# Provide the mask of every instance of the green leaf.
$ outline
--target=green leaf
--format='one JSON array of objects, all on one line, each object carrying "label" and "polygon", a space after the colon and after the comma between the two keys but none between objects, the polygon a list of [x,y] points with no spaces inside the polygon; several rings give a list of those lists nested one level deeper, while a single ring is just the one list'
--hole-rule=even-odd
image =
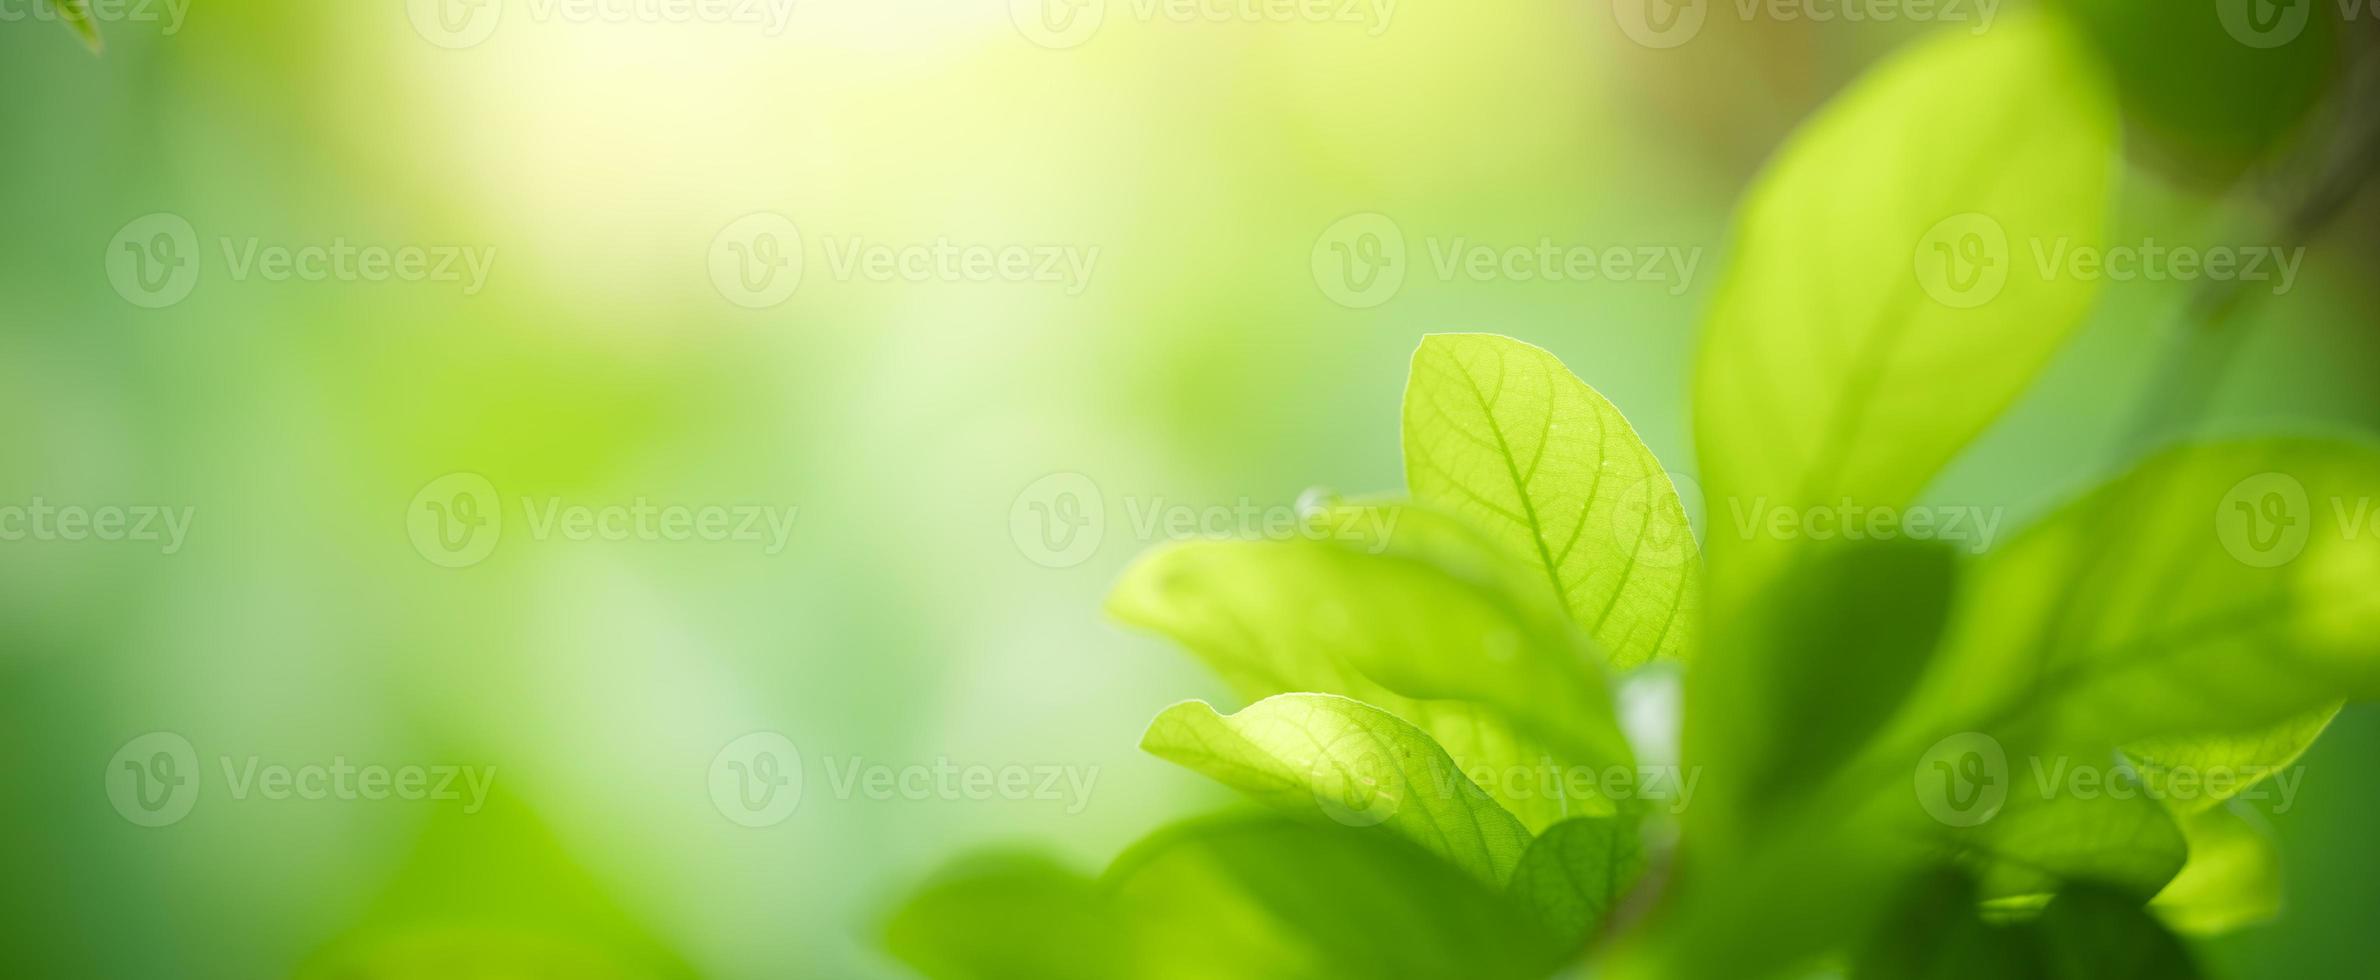
[{"label": "green leaf", "polygon": [[[2004,808],[1979,826],[1945,829],[1963,861],[1977,872],[1986,901],[2057,894],[2076,884],[2091,884],[2135,895],[2144,902],[2174,879],[2186,860],[2187,844],[2171,813],[2130,785],[2127,791],[2106,789],[2122,777],[2111,760],[2094,764],[2089,758],[2040,754],[2005,775],[2014,783]],[[2104,781],[2079,791],[2067,778],[2074,766],[2089,766],[2092,777]]]},{"label": "green leaf", "polygon": [[2102,239],[2116,145],[2115,112],[2089,60],[2052,19],[2013,17],[1982,36],[1945,31],[1870,72],[1795,136],[1750,193],[1739,218],[1733,261],[1717,292],[1700,347],[1695,384],[1697,439],[1708,507],[1713,618],[1721,622],[1793,558],[1791,543],[1762,530],[1769,515],[1842,507],[1897,508],[1908,504],[1952,458],[2010,405],[2081,323],[2096,293],[2092,281],[2041,272],[2032,249],[2088,247]]},{"label": "green leaf", "polygon": [[1646,863],[1639,829],[1634,820],[1606,817],[1574,819],[1554,825],[1533,841],[1521,859],[1508,886],[1509,893],[1535,911],[1548,928],[1578,943],[1593,933],[1641,874]]},{"label": "green leaf", "polygon": [[73,30],[94,53],[102,52],[104,44],[91,13],[88,0],[47,0],[71,30]]},{"label": "green leaf", "polygon": [[1775,581],[1743,614],[1719,625],[1686,693],[1686,755],[1709,776],[1701,805],[1687,815],[1689,829],[1708,847],[1727,847],[1741,834],[1772,825],[1765,817],[1797,802],[1837,810],[1840,802],[1824,795],[1830,777],[1885,727],[1924,673],[1938,642],[1952,598],[1956,564],[1951,549],[1937,543],[1903,540],[1834,542],[1814,548],[1795,576]]},{"label": "green leaf", "polygon": [[1474,976],[1514,980],[1544,977],[1569,948],[1537,924],[1529,909],[1405,841],[1341,827],[1311,825],[1264,813],[1236,813],[1177,823],[1134,844],[1096,881],[1032,853],[989,852],[964,858],[939,872],[895,910],[887,931],[887,949],[931,980],[1054,980],[1131,977],[1153,980],[1332,980],[1348,976]]},{"label": "green leaf", "polygon": [[2280,849],[2270,830],[2232,807],[2200,811],[2183,818],[2182,826],[2190,848],[2190,858],[2177,877],[2154,898],[2150,910],[2171,927],[2183,933],[2206,935],[2222,933],[2268,921],[2280,915],[2283,897]]},{"label": "green leaf", "polygon": [[1527,909],[1404,841],[1334,826],[1315,826],[1271,816],[1234,816],[1196,821],[1165,830],[1126,851],[1104,880],[1115,906],[1141,938],[1140,969],[1112,976],[1233,980],[1337,980],[1344,977],[1544,977],[1566,948],[1556,936],[1536,927]]},{"label": "green leaf", "polygon": [[1605,682],[1585,639],[1531,587],[1515,587],[1506,557],[1476,532],[1447,515],[1416,507],[1338,507],[1314,517],[1318,537],[1275,541],[1193,541],[1164,547],[1130,566],[1108,602],[1109,612],[1123,622],[1162,633],[1189,648],[1250,700],[1286,693],[1333,693],[1367,703],[1414,724],[1438,740],[1462,771],[1474,775],[1532,829],[1572,816],[1614,812],[1614,801],[1576,793],[1567,775],[1630,762]]},{"label": "green leaf", "polygon": [[2079,888],[2060,895],[2030,928],[2042,951],[2043,972],[2035,975],[2058,980],[2195,980],[2203,975],[2186,948],[2131,896],[2103,889]]},{"label": "green leaf", "polygon": [[1530,839],[1526,828],[1467,777],[1425,732],[1376,708],[1335,695],[1289,694],[1268,698],[1227,717],[1196,701],[1174,705],[1155,718],[1143,739],[1144,750],[1217,779],[1280,811],[1355,827],[1371,827],[1423,847],[1483,882],[1499,886],[1507,880]]},{"label": "green leaf", "polygon": [[2191,980],[2201,975],[2185,948],[2130,896],[2095,888],[2078,888],[2051,901],[2037,921],[1995,926],[1977,915],[1969,887],[1954,877],[1936,875],[1904,894],[1892,915],[1861,950],[1850,973],[1852,980]]},{"label": "green leaf", "polygon": [[2010,941],[2023,935],[2019,930],[1988,925],[1977,909],[1979,898],[1971,881],[1958,873],[1938,872],[1921,877],[1897,895],[1884,922],[1855,953],[1848,974],[1850,980],[2031,980],[2040,974],[2035,951],[2031,943]]},{"label": "green leaf", "polygon": [[886,949],[930,980],[1097,980],[1130,974],[1129,938],[1092,879],[1035,854],[991,853],[970,857],[942,871],[905,901],[888,922]]},{"label": "green leaf", "polygon": [[2380,480],[2380,453],[2360,444],[2301,439],[2272,439],[2186,447],[2167,452],[2025,532],[1969,575],[1942,662],[1906,716],[1935,731],[2034,729],[2067,743],[2140,744],[2143,740],[2251,730],[2305,719],[2342,698],[2380,694],[2380,547],[2372,522]]},{"label": "green leaf", "polygon": [[2124,752],[2159,798],[2181,813],[2188,814],[2209,810],[2249,790],[2299,760],[2344,705],[2336,701],[2269,727],[2248,733],[2184,736],[2145,740],[2125,747]]},{"label": "green leaf", "polygon": [[1488,530],[1497,541],[1540,571],[1546,585],[1622,670],[1692,648],[1700,601],[1700,557],[1671,479],[1617,409],[1543,349],[1490,334],[1427,336],[1415,355],[1405,400],[1403,441],[1408,488],[1417,500],[1451,510]]}]

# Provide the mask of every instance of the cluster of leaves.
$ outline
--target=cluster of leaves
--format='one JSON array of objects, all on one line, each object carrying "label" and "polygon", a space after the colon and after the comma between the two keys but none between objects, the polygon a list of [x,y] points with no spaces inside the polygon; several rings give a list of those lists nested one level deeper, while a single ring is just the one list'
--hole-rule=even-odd
[{"label": "cluster of leaves", "polygon": [[[890,948],[932,978],[1538,976],[1590,955],[1604,976],[1743,978],[1831,967],[1856,976],[2183,978],[2196,972],[2175,933],[2227,929],[2274,912],[2273,845],[2219,793],[2013,793],[1983,820],[1946,821],[1923,805],[1924,758],[1948,736],[1986,738],[2010,759],[2074,758],[2153,782],[2161,764],[2276,767],[2296,759],[2345,700],[2380,692],[2380,540],[2317,526],[2288,562],[2244,562],[2215,530],[2227,494],[2251,476],[2284,473],[2318,501],[2380,489],[2380,453],[2352,441],[2284,437],[2184,445],[2159,452],[1980,557],[1918,539],[1813,541],[1735,529],[1730,509],[1904,508],[2028,386],[2093,304],[2091,282],[2011,274],[1990,303],[1937,303],[1910,271],[1914,246],[1947,216],[1988,214],[2012,241],[2102,240],[2120,125],[2108,84],[2060,21],[2032,19],[1928,42],[1882,66],[1792,140],[1749,198],[1695,368],[1699,477],[1714,529],[1698,547],[1675,482],[1613,406],[1542,349],[1488,335],[1433,335],[1417,350],[1404,402],[1405,496],[1329,503],[1314,520],[1377,535],[1178,543],[1141,558],[1116,587],[1111,613],[1186,646],[1249,702],[1231,715],[1188,701],[1156,717],[1143,748],[1240,790],[1263,808],[1162,830],[1094,879],[1022,854],[966,859],[930,882],[894,916]],[[1635,767],[1613,692],[1662,675],[1682,676],[1682,763],[1702,787],[1679,816],[1598,783],[1500,776]]]}]

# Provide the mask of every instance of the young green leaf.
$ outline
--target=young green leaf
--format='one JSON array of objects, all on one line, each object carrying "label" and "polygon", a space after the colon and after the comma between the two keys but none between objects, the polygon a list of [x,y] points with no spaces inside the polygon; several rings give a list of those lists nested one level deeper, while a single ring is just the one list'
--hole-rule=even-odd
[{"label": "young green leaf", "polygon": [[2297,761],[2320,735],[2344,705],[2336,701],[2269,727],[2248,733],[2172,737],[2134,742],[2123,750],[2157,796],[2184,815],[2209,810],[2255,786]]},{"label": "young green leaf", "polygon": [[1668,475],[1617,409],[1544,350],[1501,336],[1462,334],[1428,336],[1415,354],[1405,399],[1403,440],[1408,488],[1419,501],[1452,510],[1490,532],[1496,540],[1541,572],[1546,586],[1605,649],[1620,670],[1692,648],[1700,603],[1700,557],[1683,508]]},{"label": "young green leaf", "polygon": [[1266,699],[1227,717],[1196,701],[1173,705],[1154,719],[1141,743],[1146,751],[1219,780],[1278,810],[1353,827],[1374,827],[1425,848],[1477,879],[1498,887],[1506,881],[1530,839],[1525,827],[1461,772],[1427,734],[1376,708],[1334,695],[1288,694]]},{"label": "young green leaf", "polygon": [[1837,507],[1898,508],[1913,499],[1946,463],[2010,405],[2082,321],[2095,295],[2092,278],[2062,272],[2062,257],[2101,239],[2116,145],[2115,111],[2090,61],[2055,20],[2012,19],[1981,36],[1945,31],[1871,72],[1794,137],[1750,193],[1740,215],[1732,265],[1718,290],[1701,345],[1695,383],[1697,438],[1710,516],[1714,615],[1722,620],[1792,559],[1790,545],[1758,530],[1762,516]]},{"label": "young green leaf", "polygon": [[91,12],[88,0],[47,0],[61,18],[94,53],[102,52],[104,45]]},{"label": "young green leaf", "polygon": [[1646,863],[1639,829],[1634,819],[1596,817],[1571,820],[1554,825],[1533,841],[1514,872],[1507,891],[1533,909],[1548,928],[1578,943],[1590,936],[1641,874]]},{"label": "young green leaf", "polygon": [[2269,829],[2229,807],[2199,811],[2181,819],[2190,852],[2188,864],[2151,902],[2151,911],[2176,931],[2210,936],[2269,921],[2280,914],[2283,894],[2279,846]]},{"label": "young green leaf", "polygon": [[1542,978],[1567,949],[1557,936],[1537,927],[1528,909],[1404,841],[1336,826],[1301,823],[1270,815],[1234,815],[1179,824],[1136,844],[1118,859],[1102,884],[1141,940],[1140,969],[1112,976],[1226,980],[1335,980],[1346,977]]},{"label": "young green leaf", "polygon": [[2272,439],[2183,447],[2151,459],[2130,474],[2053,515],[1977,566],[1961,598],[1941,663],[1905,717],[1940,731],[1996,730],[2023,722],[2071,743],[2136,744],[2147,739],[2235,732],[2300,720],[2342,698],[2380,694],[2380,557],[2380,534],[2371,530],[2374,487],[2380,487],[2380,453],[2359,444],[2299,439]]},{"label": "young green leaf", "polygon": [[[2095,788],[2076,790],[2069,781],[2076,765],[2092,765],[2091,760],[2044,753],[2031,757],[2041,768],[2033,771],[2012,770],[2003,777],[2015,781],[2004,809],[1980,826],[1944,829],[1964,861],[1977,872],[1985,900],[1995,900],[2060,893],[2074,884],[2091,884],[2135,895],[2144,902],[2173,880],[2185,862],[2188,847],[2171,813],[2133,788],[2124,797]],[[2101,778],[2106,765],[2089,770],[2092,778]]]},{"label": "young green leaf", "polygon": [[930,980],[1095,980],[1131,974],[1129,936],[1091,878],[1069,870],[1044,857],[1029,854],[989,853],[967,858],[942,871],[904,902],[887,925],[886,949]]},{"label": "young green leaf", "polygon": [[1308,691],[1344,695],[1405,719],[1437,739],[1464,772],[1483,775],[1481,782],[1533,830],[1571,816],[1614,812],[1614,801],[1576,793],[1566,774],[1630,763],[1601,671],[1582,637],[1534,589],[1514,589],[1503,554],[1458,520],[1419,507],[1374,506],[1332,508],[1315,520],[1330,535],[1281,541],[1195,541],[1165,547],[1133,564],[1109,599],[1109,612],[1126,623],[1166,634],[1198,655],[1248,699]]}]

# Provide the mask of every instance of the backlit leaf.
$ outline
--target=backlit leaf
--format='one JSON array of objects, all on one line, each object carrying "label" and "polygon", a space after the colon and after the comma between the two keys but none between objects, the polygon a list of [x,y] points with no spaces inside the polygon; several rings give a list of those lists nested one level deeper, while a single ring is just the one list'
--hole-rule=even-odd
[{"label": "backlit leaf", "polygon": [[1425,733],[1377,708],[1333,695],[1288,694],[1266,699],[1227,717],[1200,702],[1184,702],[1167,709],[1153,721],[1141,743],[1148,752],[1208,775],[1275,809],[1310,819],[1376,830],[1421,846],[1484,883],[1500,886],[1506,881],[1530,839],[1525,827],[1464,775]]},{"label": "backlit leaf", "polygon": [[2012,403],[2081,323],[2096,294],[2093,280],[2043,270],[2036,256],[2100,242],[2116,148],[2116,114],[2090,59],[2054,20],[2012,17],[1981,36],[1949,31],[1902,53],[1865,77],[1796,134],[1761,178],[1742,207],[1732,261],[1707,320],[1695,380],[1697,440],[1707,503],[1714,614],[1723,619],[1793,558],[1792,544],[1764,531],[1739,532],[1733,515],[1839,507],[1896,508],[1908,505],[1949,461]]},{"label": "backlit leaf", "polygon": [[1623,669],[1692,648],[1701,597],[1699,552],[1671,479],[1617,409],[1543,349],[1489,334],[1428,336],[1415,355],[1405,400],[1403,437],[1408,488],[1417,500],[1452,510],[1478,525],[1543,575],[1545,585],[1604,648],[1615,667]]}]

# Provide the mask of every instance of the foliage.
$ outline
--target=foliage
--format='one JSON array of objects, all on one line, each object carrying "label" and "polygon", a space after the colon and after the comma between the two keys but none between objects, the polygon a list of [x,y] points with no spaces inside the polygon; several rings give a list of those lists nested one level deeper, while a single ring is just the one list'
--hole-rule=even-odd
[{"label": "foliage", "polygon": [[[1979,557],[1930,541],[1905,508],[2029,386],[2092,306],[2089,282],[2041,274],[2019,243],[2098,241],[2118,157],[2116,97],[2062,21],[2041,18],[1923,44],[1880,68],[1805,128],[1747,198],[1732,266],[1702,336],[1695,399],[1709,571],[1678,487],[1614,406],[1542,348],[1487,334],[1430,336],[1415,353],[1403,411],[1406,499],[1331,504],[1309,515],[1316,528],[1381,527],[1381,534],[1179,544],[1145,555],[1119,582],[1110,612],[1185,645],[1249,702],[1232,714],[1192,701],[1165,710],[1143,747],[1235,788],[1278,815],[1195,823],[1157,834],[1096,880],[1031,859],[963,865],[916,896],[895,919],[892,950],[932,977],[1527,976],[1588,957],[1610,976],[1742,978],[1838,967],[1857,977],[2188,977],[2197,971],[2175,931],[2225,930],[2273,913],[2277,861],[2268,836],[2230,805],[2254,780],[2184,794],[2173,774],[2223,766],[2264,773],[2297,759],[2345,699],[2380,695],[2380,541],[2328,506],[2380,486],[2380,452],[2350,441],[2276,436],[2161,450]],[[1645,669],[1684,670],[1683,770],[1704,787],[1682,811],[1578,772],[1646,771],[1620,731],[1613,692]],[[1735,515],[1842,508],[1882,517],[1865,540],[1810,540]],[[2104,779],[2104,794],[2037,783],[2052,768]],[[1374,508],[1390,520],[1342,521],[1342,508]]]}]

